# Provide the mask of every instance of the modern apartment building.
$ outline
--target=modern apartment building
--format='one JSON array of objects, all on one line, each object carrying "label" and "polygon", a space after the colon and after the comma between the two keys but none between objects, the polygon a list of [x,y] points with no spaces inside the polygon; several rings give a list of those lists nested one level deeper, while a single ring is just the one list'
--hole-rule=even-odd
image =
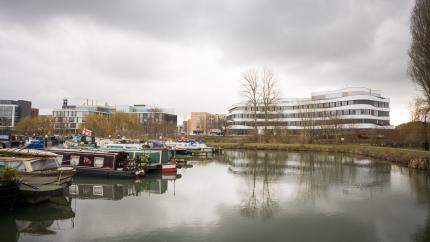
[{"label": "modern apartment building", "polygon": [[94,113],[94,114],[110,116],[115,110],[115,108],[108,106],[107,103],[102,104],[94,100],[85,99],[80,105],[69,105],[68,100],[64,98],[62,108],[53,110],[54,126],[54,130],[58,132],[67,133],[79,133],[82,128],[86,118],[89,114]]},{"label": "modern apartment building", "polygon": [[132,106],[126,105],[110,106],[106,103],[101,103],[94,100],[85,99],[81,105],[69,105],[67,99],[64,99],[62,108],[60,109],[53,110],[54,124],[54,129],[57,131],[62,131],[65,133],[79,133],[83,127],[87,116],[92,113],[99,115],[103,115],[110,116],[115,112],[136,113],[138,116],[140,121],[144,127],[145,133],[154,133],[164,135],[172,133],[172,134],[176,133],[177,116],[159,108],[152,108],[145,105],[136,105]]},{"label": "modern apartment building", "polygon": [[[324,92],[316,92],[312,93],[310,98],[296,99],[281,99],[269,108],[268,129],[286,129],[299,131],[307,128],[318,129],[329,129],[335,126],[344,129],[389,129],[393,127],[390,124],[390,100],[382,96],[381,91],[372,90],[367,88],[348,88],[339,90]],[[241,104],[233,105],[229,110],[227,117],[227,133],[234,135],[243,135],[250,134],[250,131],[254,129],[254,111],[252,106],[242,102]],[[259,134],[263,131],[265,124],[264,106],[260,105],[257,108],[257,126]]]},{"label": "modern apartment building", "polygon": [[177,130],[177,115],[172,113],[174,111],[153,107],[148,107],[150,106],[140,104],[140,105],[131,106],[131,113],[137,113],[138,117],[144,128],[144,132],[147,134],[151,134],[155,136],[165,136],[172,135],[176,134]]},{"label": "modern apartment building", "polygon": [[20,100],[0,100],[0,129],[11,129],[15,128],[18,122],[22,119],[28,116],[31,116],[32,112],[32,106],[31,108],[32,103],[30,101]]}]

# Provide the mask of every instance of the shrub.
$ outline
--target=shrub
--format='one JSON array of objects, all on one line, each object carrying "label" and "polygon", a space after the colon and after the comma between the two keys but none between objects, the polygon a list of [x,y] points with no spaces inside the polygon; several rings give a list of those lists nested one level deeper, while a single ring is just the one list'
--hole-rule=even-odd
[{"label": "shrub", "polygon": [[18,171],[16,169],[12,169],[12,168],[7,167],[1,171],[0,172],[0,180],[8,181],[12,181],[17,179],[18,177]]}]

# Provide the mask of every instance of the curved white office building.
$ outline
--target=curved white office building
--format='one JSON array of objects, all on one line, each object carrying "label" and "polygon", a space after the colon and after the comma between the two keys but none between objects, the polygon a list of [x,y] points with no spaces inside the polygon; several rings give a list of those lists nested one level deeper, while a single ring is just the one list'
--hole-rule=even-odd
[{"label": "curved white office building", "polygon": [[[390,107],[388,98],[382,97],[381,91],[377,91],[366,88],[347,88],[339,90],[326,92],[318,92],[312,93],[310,98],[296,99],[282,99],[278,100],[277,104],[269,108],[268,129],[277,129],[302,130],[311,127],[314,129],[330,129],[334,126],[344,129],[389,129],[393,127],[390,124]],[[227,116],[227,133],[234,135],[246,135],[253,129],[254,121],[254,112],[252,106],[245,103],[241,103],[231,107]],[[257,125],[259,130],[263,130],[265,121],[264,108],[260,105],[257,109]]]}]

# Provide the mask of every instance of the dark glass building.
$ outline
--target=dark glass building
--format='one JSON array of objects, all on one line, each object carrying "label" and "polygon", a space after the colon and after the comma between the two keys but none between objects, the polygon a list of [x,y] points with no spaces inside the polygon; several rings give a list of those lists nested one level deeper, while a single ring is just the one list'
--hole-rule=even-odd
[{"label": "dark glass building", "polygon": [[22,119],[28,116],[31,116],[32,112],[32,104],[30,101],[20,100],[0,100],[0,129],[11,129],[15,128],[18,122]]}]

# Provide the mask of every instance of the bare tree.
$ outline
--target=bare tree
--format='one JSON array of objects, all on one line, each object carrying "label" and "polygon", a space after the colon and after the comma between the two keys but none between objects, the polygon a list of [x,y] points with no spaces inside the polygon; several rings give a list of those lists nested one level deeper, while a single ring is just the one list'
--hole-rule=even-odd
[{"label": "bare tree", "polygon": [[428,103],[424,98],[420,97],[416,97],[413,102],[410,103],[410,116],[411,121],[424,121],[424,119],[425,111],[429,109],[428,107]]},{"label": "bare tree", "polygon": [[317,109],[317,105],[319,104],[312,104],[304,105],[300,104],[299,107],[299,113],[297,114],[300,119],[300,125],[298,125],[303,127],[303,129],[302,134],[304,138],[303,141],[305,143],[313,143],[314,139],[316,135],[317,123],[317,116],[318,114]]},{"label": "bare tree", "polygon": [[340,138],[343,132],[343,126],[342,119],[340,116],[339,110],[333,110],[326,113],[330,114],[328,115],[326,121],[325,119],[326,124],[325,129],[326,131],[329,135],[334,137],[336,142],[340,142]]},{"label": "bare tree", "polygon": [[430,2],[427,0],[416,0],[411,19],[411,24],[412,42],[411,47],[409,52],[410,60],[408,71],[413,80],[423,93],[426,101],[429,105],[430,101]]},{"label": "bare tree", "polygon": [[251,69],[242,74],[242,90],[241,92],[243,96],[247,99],[247,103],[251,106],[251,110],[253,114],[253,121],[254,133],[256,136],[258,132],[257,129],[257,117],[258,105],[260,101],[260,84],[258,78],[258,73],[255,69]]},{"label": "bare tree", "polygon": [[281,105],[277,105],[277,106],[274,111],[273,117],[274,122],[272,123],[273,129],[273,135],[276,136],[277,136],[275,140],[279,141],[281,140],[285,140],[286,137],[288,133],[288,126],[286,125],[286,121],[284,121],[284,116],[282,110]]},{"label": "bare tree", "polygon": [[271,114],[271,112],[274,112],[276,108],[276,105],[279,99],[279,91],[277,82],[275,78],[274,77],[273,73],[270,69],[265,68],[263,71],[261,81],[261,102],[263,107],[264,117],[264,132],[266,136],[269,123],[269,118]]}]

